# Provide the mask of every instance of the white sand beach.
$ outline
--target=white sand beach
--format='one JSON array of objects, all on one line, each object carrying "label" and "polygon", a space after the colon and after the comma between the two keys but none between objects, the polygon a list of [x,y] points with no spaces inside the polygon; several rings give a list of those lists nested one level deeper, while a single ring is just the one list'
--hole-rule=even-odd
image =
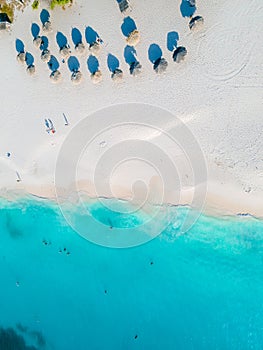
[{"label": "white sand beach", "polygon": [[[205,206],[206,212],[229,214],[247,213],[263,218],[263,128],[262,113],[263,91],[262,65],[263,49],[261,42],[263,7],[262,0],[228,0],[197,1],[196,15],[204,16],[204,24],[198,32],[191,32],[188,26],[189,19],[182,17],[179,0],[159,2],[131,0],[132,11],[129,15],[133,18],[140,33],[140,42],[136,45],[137,57],[142,67],[142,72],[137,78],[129,74],[129,67],[124,58],[125,38],[121,31],[123,17],[115,0],[98,0],[95,5],[92,0],[77,0],[71,8],[49,10],[53,31],[48,34],[50,52],[59,60],[63,80],[55,85],[49,78],[51,72],[46,64],[40,58],[41,51],[34,46],[31,31],[32,22],[41,25],[39,14],[43,7],[33,11],[31,6],[26,7],[23,13],[18,11],[10,32],[0,31],[1,85],[0,140],[0,195],[12,197],[12,193],[28,193],[45,197],[55,198],[54,174],[59,150],[70,131],[84,118],[99,110],[116,104],[143,103],[162,108],[181,120],[193,134],[205,157],[207,169],[207,192]],[[87,65],[88,51],[81,56],[76,53],[71,37],[72,27],[79,28],[85,40],[85,26],[90,26],[96,30],[104,42],[98,59],[103,81],[93,85]],[[140,180],[149,181],[149,174],[144,174],[144,167],[137,164],[136,169],[123,167],[111,181],[112,192],[117,197],[129,198],[132,194],[131,186],[138,173]],[[73,85],[67,63],[63,63],[55,37],[58,30],[67,37],[73,55],[79,58],[82,81],[77,85]],[[26,50],[33,54],[36,74],[30,77],[26,71],[26,66],[17,62],[15,44],[17,38],[23,41]],[[168,64],[165,74],[156,74],[148,57],[148,47],[154,43],[159,45]],[[179,34],[178,44],[187,47],[187,55],[184,61],[178,64],[172,61],[172,52],[167,49],[167,34],[174,31]],[[89,171],[95,159],[88,159],[87,165],[79,179],[80,188],[92,196],[96,195]],[[107,65],[107,57],[109,52],[118,58],[123,75],[121,83],[113,82]],[[181,188],[180,201],[173,200],[173,196],[164,199],[175,204],[191,203],[193,188]],[[47,134],[44,119],[50,117],[56,130],[55,134]],[[114,144],[118,143],[120,133],[112,132],[109,138]],[[70,124],[65,127],[64,112]],[[17,182],[17,171],[22,180]],[[109,147],[108,141],[103,147]],[[103,130],[104,125],[97,126]],[[106,196],[110,193],[99,193]]]}]

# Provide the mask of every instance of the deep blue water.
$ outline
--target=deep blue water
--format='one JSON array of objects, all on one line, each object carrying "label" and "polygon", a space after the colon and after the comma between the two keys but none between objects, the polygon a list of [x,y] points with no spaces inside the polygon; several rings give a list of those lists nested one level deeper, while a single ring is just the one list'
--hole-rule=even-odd
[{"label": "deep blue water", "polygon": [[[176,221],[158,237],[144,245],[127,249],[112,249],[101,247],[86,241],[69,228],[56,205],[46,201],[28,199],[13,202],[1,201],[0,217],[0,350],[27,349],[20,344],[5,349],[3,343],[17,334],[23,337],[26,344],[37,349],[72,350],[136,350],[208,350],[213,349],[232,350],[263,349],[263,222],[250,217],[216,218],[202,216],[189,232],[179,236]],[[15,333],[5,331],[9,326]]]}]

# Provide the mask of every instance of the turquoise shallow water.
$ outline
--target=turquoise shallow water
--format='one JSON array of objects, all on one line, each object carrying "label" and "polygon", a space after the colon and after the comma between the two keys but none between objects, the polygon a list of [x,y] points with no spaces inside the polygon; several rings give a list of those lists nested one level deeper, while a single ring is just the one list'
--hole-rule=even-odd
[{"label": "turquoise shallow water", "polygon": [[[187,234],[179,235],[177,221],[184,212],[183,208],[175,209],[175,221],[158,237],[144,245],[128,249],[109,249],[92,244],[82,238],[67,226],[58,208],[50,202],[28,199],[14,202],[1,202],[0,221],[0,350],[8,349],[101,350],[107,349],[122,350],[168,350],[209,349],[254,350],[263,348],[263,222],[247,217],[225,218],[214,218],[202,216]],[[17,345],[8,348],[4,345],[11,341]]]}]

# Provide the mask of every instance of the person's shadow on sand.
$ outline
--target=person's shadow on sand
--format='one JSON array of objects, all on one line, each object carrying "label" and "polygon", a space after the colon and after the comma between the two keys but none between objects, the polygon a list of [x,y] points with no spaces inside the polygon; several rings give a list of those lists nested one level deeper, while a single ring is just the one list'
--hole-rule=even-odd
[{"label": "person's shadow on sand", "polygon": [[31,27],[31,31],[33,38],[39,37],[38,36],[40,32],[40,27],[37,25],[39,24],[33,23]]}]

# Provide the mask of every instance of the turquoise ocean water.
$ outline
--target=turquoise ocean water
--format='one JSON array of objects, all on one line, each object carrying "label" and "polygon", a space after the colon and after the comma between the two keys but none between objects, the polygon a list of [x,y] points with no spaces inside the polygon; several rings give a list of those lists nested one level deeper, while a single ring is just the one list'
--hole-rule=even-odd
[{"label": "turquoise ocean water", "polygon": [[174,224],[166,229],[159,237],[141,246],[127,249],[110,249],[95,245],[83,239],[68,227],[59,209],[52,202],[29,199],[12,202],[2,201],[0,213],[0,350],[40,349],[69,350],[149,350],[211,350],[263,349],[263,222],[250,217],[216,218],[202,216],[189,232],[179,236],[176,221],[183,213],[183,208],[176,209]]}]

